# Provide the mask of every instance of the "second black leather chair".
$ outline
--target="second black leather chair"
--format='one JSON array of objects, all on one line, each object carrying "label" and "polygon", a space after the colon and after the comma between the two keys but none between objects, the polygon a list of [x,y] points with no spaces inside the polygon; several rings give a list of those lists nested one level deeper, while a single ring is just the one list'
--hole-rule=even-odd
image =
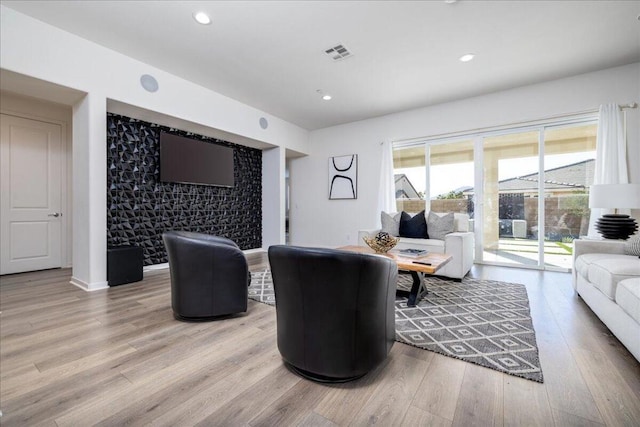
[{"label": "second black leather chair", "polygon": [[246,259],[243,253],[233,241],[226,238],[199,233],[180,231],[171,231],[163,234],[163,240],[167,251],[170,267],[172,308],[176,318],[182,320],[208,320],[225,315],[247,311],[248,289],[250,278]]},{"label": "second black leather chair", "polygon": [[394,309],[397,269],[396,263],[385,257],[347,252],[338,250],[284,246],[279,245],[268,248],[276,301],[277,321],[277,341],[279,350],[285,362],[296,372],[315,381],[332,382],[345,382],[361,377],[384,361],[393,345],[395,336],[395,316]]}]

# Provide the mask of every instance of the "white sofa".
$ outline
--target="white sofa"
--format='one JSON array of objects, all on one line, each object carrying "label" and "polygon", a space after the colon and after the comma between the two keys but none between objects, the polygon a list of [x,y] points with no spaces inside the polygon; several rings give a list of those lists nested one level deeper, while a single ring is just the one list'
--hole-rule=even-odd
[{"label": "white sofa", "polygon": [[[465,214],[454,213],[454,232],[447,234],[444,240],[432,239],[406,238],[401,236],[399,244],[395,247],[399,249],[412,248],[418,248],[427,250],[431,252],[440,253],[452,255],[452,260],[436,273],[439,275],[460,280],[467,274],[473,265],[474,257],[474,233],[469,231],[469,216]],[[358,244],[362,246],[367,246],[362,237],[369,236],[373,236],[378,233],[381,229],[366,229],[358,231]]]},{"label": "white sofa", "polygon": [[574,240],[573,286],[577,293],[591,309],[638,361],[640,361],[640,258],[634,255],[624,255],[625,241],[605,240]]}]

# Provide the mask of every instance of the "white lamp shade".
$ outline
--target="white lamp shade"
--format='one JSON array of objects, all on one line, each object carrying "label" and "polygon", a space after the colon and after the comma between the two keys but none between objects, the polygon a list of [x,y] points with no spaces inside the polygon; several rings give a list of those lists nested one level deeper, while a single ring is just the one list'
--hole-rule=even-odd
[{"label": "white lamp shade", "polygon": [[589,208],[595,208],[626,209],[635,209],[640,208],[640,184],[595,184],[590,187],[589,200]]}]

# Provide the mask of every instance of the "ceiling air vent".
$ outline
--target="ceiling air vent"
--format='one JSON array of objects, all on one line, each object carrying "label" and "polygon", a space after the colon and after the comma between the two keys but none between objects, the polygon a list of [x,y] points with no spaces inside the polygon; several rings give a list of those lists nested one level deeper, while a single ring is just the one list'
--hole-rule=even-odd
[{"label": "ceiling air vent", "polygon": [[353,53],[350,52],[347,47],[342,44],[339,44],[335,46],[325,50],[325,53],[335,61],[343,60],[344,59],[353,56]]}]

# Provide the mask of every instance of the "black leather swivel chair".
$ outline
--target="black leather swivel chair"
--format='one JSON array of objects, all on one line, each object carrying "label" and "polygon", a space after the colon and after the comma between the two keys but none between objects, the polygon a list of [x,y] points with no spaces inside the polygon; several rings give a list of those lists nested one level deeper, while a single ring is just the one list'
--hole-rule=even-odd
[{"label": "black leather swivel chair", "polygon": [[182,231],[170,231],[163,234],[163,240],[167,251],[170,269],[172,306],[175,318],[180,320],[197,321],[210,320],[217,317],[247,311],[248,288],[250,277],[246,259],[243,253],[234,242],[226,238],[198,233]]},{"label": "black leather swivel chair", "polygon": [[394,343],[395,333],[395,318],[394,307],[397,273],[396,263],[385,257],[329,249],[307,248],[277,245],[270,247],[268,252],[271,268],[276,302],[277,320],[277,344],[285,363],[295,372],[309,379],[324,382],[343,382],[357,379],[372,370],[385,360]]}]

